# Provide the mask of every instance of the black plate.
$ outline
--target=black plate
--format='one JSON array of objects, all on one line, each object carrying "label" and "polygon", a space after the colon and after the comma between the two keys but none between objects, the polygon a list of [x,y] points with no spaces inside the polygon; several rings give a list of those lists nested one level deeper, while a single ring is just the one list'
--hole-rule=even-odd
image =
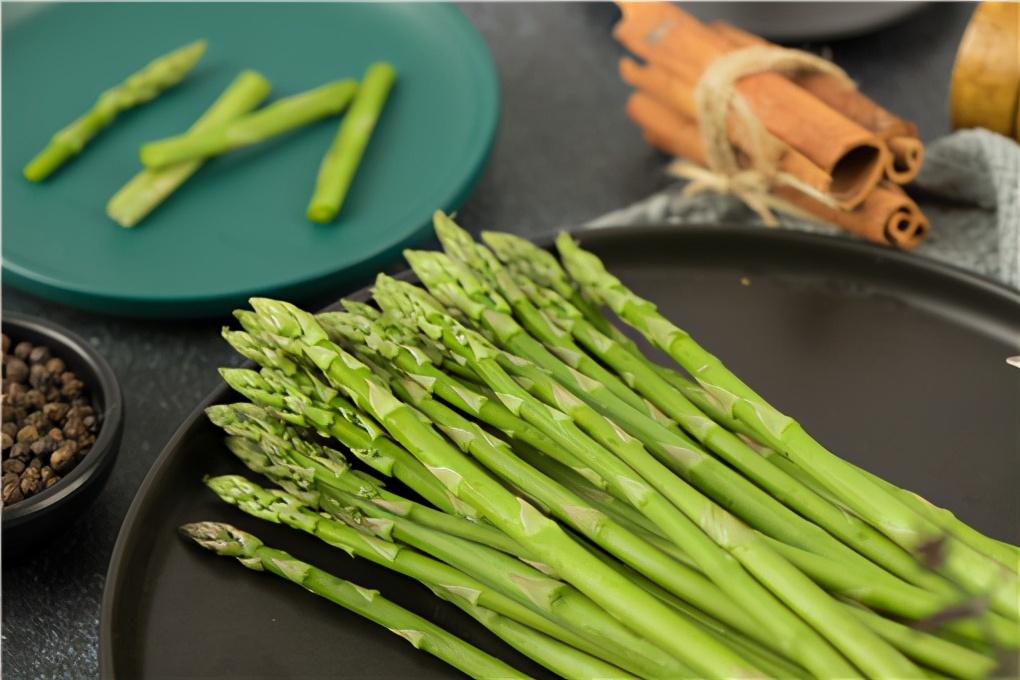
[{"label": "black plate", "polygon": [[[787,232],[723,229],[627,228],[584,233],[581,241],[601,256],[614,272],[684,325],[750,383],[842,455],[949,508],[980,529],[1002,539],[1018,541],[1017,452],[1020,439],[1020,371],[1005,364],[1006,356],[1020,353],[1020,295],[981,278],[927,260],[853,242]],[[286,583],[184,544],[173,531],[182,522],[206,519],[228,520],[303,558],[390,597],[529,672],[536,668],[414,582],[349,558],[291,530],[264,524],[216,501],[200,482],[203,474],[241,471],[220,444],[220,433],[205,421],[199,408],[173,437],[145,480],[127,515],[114,551],[105,589],[101,625],[101,665],[103,677],[447,677],[456,673],[395,636]],[[235,398],[222,387],[201,406]]]}]

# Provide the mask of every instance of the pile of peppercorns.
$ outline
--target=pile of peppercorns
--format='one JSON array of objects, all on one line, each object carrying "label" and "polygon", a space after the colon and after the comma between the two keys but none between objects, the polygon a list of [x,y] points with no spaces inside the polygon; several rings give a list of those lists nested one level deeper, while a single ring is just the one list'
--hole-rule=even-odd
[{"label": "pile of peppercorns", "polygon": [[52,355],[50,348],[43,345],[34,346],[28,342],[18,342],[11,351],[11,340],[3,333],[2,430],[2,491],[0,495],[3,505],[16,503],[55,484],[78,464],[95,442],[100,420],[91,405],[83,383],[61,358]]}]

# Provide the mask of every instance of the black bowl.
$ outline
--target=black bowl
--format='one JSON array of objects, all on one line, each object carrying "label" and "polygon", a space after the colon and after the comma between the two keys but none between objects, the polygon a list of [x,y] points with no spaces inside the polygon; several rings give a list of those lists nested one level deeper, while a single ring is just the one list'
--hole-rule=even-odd
[{"label": "black bowl", "polygon": [[3,331],[14,343],[25,341],[48,346],[85,384],[94,409],[100,418],[100,427],[96,441],[80,462],[65,476],[51,487],[19,502],[4,507],[2,511],[2,546],[6,559],[15,559],[40,545],[62,528],[68,527],[85,512],[98,495],[110,472],[118,451],[123,428],[124,407],[120,387],[110,365],[82,338],[46,321],[4,311],[2,323]]}]

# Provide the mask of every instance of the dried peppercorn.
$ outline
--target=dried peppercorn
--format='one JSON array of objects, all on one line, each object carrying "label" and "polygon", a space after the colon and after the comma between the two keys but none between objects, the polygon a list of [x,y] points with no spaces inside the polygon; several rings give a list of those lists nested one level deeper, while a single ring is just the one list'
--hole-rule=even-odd
[{"label": "dried peppercorn", "polygon": [[91,405],[84,382],[48,347],[23,341],[15,344],[5,333],[3,341],[2,427],[0,431],[0,447],[2,451],[0,498],[4,504],[15,503],[52,486],[77,465],[95,442],[101,421]]}]

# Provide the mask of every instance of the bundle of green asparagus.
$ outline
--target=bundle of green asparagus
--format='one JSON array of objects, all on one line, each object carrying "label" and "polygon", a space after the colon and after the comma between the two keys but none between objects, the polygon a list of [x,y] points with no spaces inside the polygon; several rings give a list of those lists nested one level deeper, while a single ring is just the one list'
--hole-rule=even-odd
[{"label": "bundle of green asparagus", "polygon": [[[297,529],[361,558],[410,576],[532,659],[565,678],[928,677],[980,678],[1015,674],[1020,632],[1017,583],[1020,548],[983,535],[950,514],[834,455],[730,372],[722,362],[607,271],[599,259],[562,234],[557,243],[560,258],[509,234],[485,233],[481,244],[439,212],[434,223],[445,252],[407,251],[407,258],[424,287],[379,275],[373,293],[377,306],[344,300],[344,311],[313,315],[285,302],[259,298],[235,314],[243,330],[224,330],[224,339],[259,368],[224,368],[221,375],[248,402],[210,407],[207,416],[227,433],[226,447],[250,470],[276,485],[271,489],[238,475],[205,480],[215,495],[250,515]],[[475,677],[508,677],[512,670],[374,594],[352,602],[349,586],[228,526],[196,525],[184,529],[203,546],[287,578],[383,625]],[[668,367],[656,363],[618,327],[604,307],[676,362]],[[388,491],[379,477],[393,477],[417,495],[412,499]]]}]

